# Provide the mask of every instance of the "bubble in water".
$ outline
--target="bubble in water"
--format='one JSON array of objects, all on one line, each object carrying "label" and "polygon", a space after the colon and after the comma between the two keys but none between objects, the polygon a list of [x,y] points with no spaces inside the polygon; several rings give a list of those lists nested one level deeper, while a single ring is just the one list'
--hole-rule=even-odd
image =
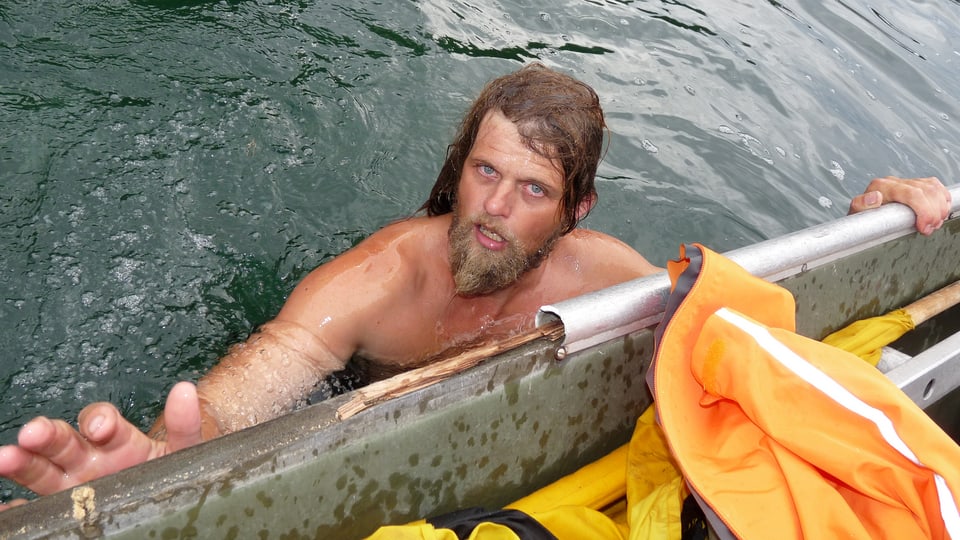
[{"label": "bubble in water", "polygon": [[843,180],[845,176],[845,171],[839,163],[835,161],[831,161],[830,173],[838,179]]},{"label": "bubble in water", "polygon": [[126,312],[136,314],[142,312],[141,305],[144,299],[141,295],[132,294],[134,295],[129,295],[116,299],[114,303],[119,307],[126,311]]},{"label": "bubble in water", "polygon": [[659,152],[659,148],[647,139],[643,139],[641,144],[644,149],[650,153],[655,154]]},{"label": "bubble in water", "polygon": [[831,200],[831,199],[828,198],[824,196],[820,196],[818,200],[818,202],[823,208],[827,208],[827,209],[831,208],[833,204]]},{"label": "bubble in water", "polygon": [[192,241],[196,248],[201,249],[214,249],[216,245],[214,241],[214,237],[211,235],[204,235],[187,230],[185,234]]},{"label": "bubble in water", "polygon": [[116,259],[116,265],[113,270],[113,275],[119,282],[129,282],[132,275],[135,270],[142,266],[142,262],[137,260],[124,257],[120,257]]}]

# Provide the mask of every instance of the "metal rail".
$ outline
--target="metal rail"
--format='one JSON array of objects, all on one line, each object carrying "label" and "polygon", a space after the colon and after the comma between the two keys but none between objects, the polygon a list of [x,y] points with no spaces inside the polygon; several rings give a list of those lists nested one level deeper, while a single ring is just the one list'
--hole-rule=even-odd
[{"label": "metal rail", "polygon": [[[752,274],[771,281],[778,281],[914,232],[914,213],[904,205],[890,204],[875,210],[849,216],[787,235],[727,252],[725,255],[742,266]],[[536,319],[538,326],[557,319],[563,321],[565,338],[558,352],[558,358],[653,325],[660,321],[669,291],[669,280],[664,272],[563,301],[541,307]],[[951,219],[960,215],[960,184],[950,188],[952,198]]]}]

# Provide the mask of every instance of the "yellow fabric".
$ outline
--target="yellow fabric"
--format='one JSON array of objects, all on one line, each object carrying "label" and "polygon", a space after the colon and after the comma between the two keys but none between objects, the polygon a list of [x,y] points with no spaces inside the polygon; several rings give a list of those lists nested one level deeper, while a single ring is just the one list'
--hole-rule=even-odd
[{"label": "yellow fabric", "polygon": [[881,358],[881,349],[914,328],[914,321],[907,311],[900,309],[883,315],[857,321],[844,328],[833,333],[821,341],[854,354],[875,367]]},{"label": "yellow fabric", "polygon": [[630,449],[626,470],[627,482],[626,491],[630,540],[679,540],[681,536],[680,512],[686,492],[682,478],[671,455],[662,432],[656,423],[654,406],[650,406],[639,418],[629,445]]},{"label": "yellow fabric", "polygon": [[519,510],[529,514],[546,511],[562,506],[581,506],[596,510],[600,510],[624,496],[626,483],[625,474],[628,450],[628,445],[623,445],[609,454],[511,504],[506,507]]},{"label": "yellow fabric", "polygon": [[[458,540],[456,534],[450,529],[438,529],[426,523],[413,524],[394,526],[385,526],[378,529],[373,535],[368,537],[367,540]],[[522,540],[508,527],[494,523],[480,523],[469,536],[469,540]]]},{"label": "yellow fabric", "polygon": [[537,512],[529,514],[558,538],[562,540],[627,540],[627,529],[626,524],[619,524],[603,513],[584,506],[560,506],[545,512]]},{"label": "yellow fabric", "polygon": [[[679,540],[681,536],[680,513],[683,499],[687,494],[681,477],[671,457],[661,430],[656,424],[654,408],[650,406],[639,418],[630,442],[597,461],[507,506],[532,515],[559,538],[628,538],[632,540]],[[582,512],[577,509],[601,510],[625,495],[627,500],[625,512]],[[568,517],[563,521],[554,521],[557,514]],[[614,525],[617,532],[607,528],[608,523]],[[555,513],[547,515],[547,509],[556,509]]]}]

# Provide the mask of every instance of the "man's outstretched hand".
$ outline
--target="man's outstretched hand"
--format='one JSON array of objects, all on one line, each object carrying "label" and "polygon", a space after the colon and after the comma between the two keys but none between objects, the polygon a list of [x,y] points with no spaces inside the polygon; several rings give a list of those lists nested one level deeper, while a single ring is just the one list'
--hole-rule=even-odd
[{"label": "man's outstretched hand", "polygon": [[898,202],[908,206],[916,213],[916,228],[921,234],[929,235],[940,228],[949,214],[951,203],[950,193],[936,177],[905,179],[894,177],[874,178],[864,192],[851,200],[849,214],[878,207],[889,202]]},{"label": "man's outstretched hand", "polygon": [[[54,493],[196,444],[202,441],[200,410],[196,387],[187,381],[174,386],[167,398],[164,413],[167,434],[166,441],[153,440],[121,416],[116,407],[108,403],[94,403],[84,408],[78,417],[79,432],[64,421],[38,417],[23,426],[18,435],[18,444],[0,447],[0,476],[10,479],[40,495]],[[0,504],[0,510],[26,502],[19,499],[8,504]]]}]

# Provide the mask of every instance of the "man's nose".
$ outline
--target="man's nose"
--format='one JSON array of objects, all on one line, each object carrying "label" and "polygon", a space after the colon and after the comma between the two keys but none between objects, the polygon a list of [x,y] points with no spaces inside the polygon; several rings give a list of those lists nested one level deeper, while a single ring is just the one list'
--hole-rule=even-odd
[{"label": "man's nose", "polygon": [[508,217],[512,209],[513,202],[515,195],[515,191],[511,182],[505,181],[499,181],[489,193],[484,204],[484,209],[488,215],[502,217]]}]

